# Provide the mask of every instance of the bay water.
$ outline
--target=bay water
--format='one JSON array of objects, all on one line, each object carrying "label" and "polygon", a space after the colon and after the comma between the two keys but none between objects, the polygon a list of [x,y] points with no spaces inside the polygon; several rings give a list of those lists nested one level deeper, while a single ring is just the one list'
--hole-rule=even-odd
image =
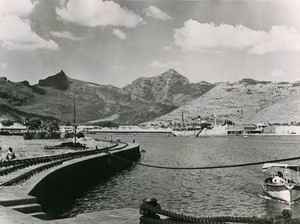
[{"label": "bay water", "polygon": [[[133,208],[138,209],[145,197],[155,197],[163,209],[183,214],[197,217],[228,216],[244,216],[273,217],[281,214],[283,209],[290,209],[295,217],[300,217],[300,202],[288,203],[273,199],[264,194],[262,188],[264,176],[259,165],[231,168],[196,170],[162,169],[147,167],[139,165],[135,165],[130,168],[100,182],[66,205],[60,212],[60,218],[72,217],[78,214],[103,210],[126,208]],[[123,141],[139,143],[142,152],[141,163],[158,166],[179,167],[207,167],[267,161],[300,156],[300,136],[250,136],[246,138],[242,136],[212,137],[175,137],[164,134],[128,134],[118,135],[114,134],[113,139],[119,138]],[[109,139],[111,134],[97,134],[89,137],[103,139]],[[299,160],[289,161],[290,164],[300,164]]]}]

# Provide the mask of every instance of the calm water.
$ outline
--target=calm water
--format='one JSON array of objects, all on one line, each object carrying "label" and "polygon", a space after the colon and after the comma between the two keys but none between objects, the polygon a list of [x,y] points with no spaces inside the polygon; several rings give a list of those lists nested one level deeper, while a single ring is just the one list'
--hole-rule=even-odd
[{"label": "calm water", "polygon": [[[137,165],[110,178],[101,182],[80,195],[79,198],[64,205],[59,217],[71,217],[81,213],[128,207],[138,209],[144,197],[156,197],[163,209],[194,216],[254,216],[272,216],[279,215],[284,207],[292,210],[294,217],[300,217],[300,201],[290,204],[268,198],[262,192],[263,175],[261,171],[261,165],[234,168],[203,170],[167,170],[145,167]],[[192,138],[172,137],[165,135],[113,135],[124,141],[131,142],[135,139],[146,152],[142,154],[141,163],[180,167],[226,165],[261,161],[300,156],[300,136],[259,136],[244,138],[240,136]],[[0,152],[3,158],[8,147],[12,145],[20,159],[30,151],[31,156],[39,155],[38,151],[43,150],[43,145],[53,143],[52,141],[24,141],[22,137],[16,136],[0,136],[0,142],[3,148]],[[94,135],[90,137],[102,139],[108,139],[110,135]],[[300,161],[293,161],[294,164],[299,164]]]},{"label": "calm water", "polygon": [[[167,170],[145,167],[137,165],[106,180],[84,193],[63,210],[60,217],[70,217],[82,213],[128,207],[138,209],[144,197],[155,197],[164,209],[188,215],[197,216],[258,216],[262,217],[279,215],[283,209],[288,208],[292,210],[294,217],[300,217],[300,201],[290,204],[265,197],[262,191],[263,176],[260,165],[235,168],[200,170]],[[146,152],[142,154],[141,162],[155,165],[183,167],[225,165],[261,161],[300,156],[300,137],[294,136],[258,136],[246,138],[239,136],[194,138],[168,137],[164,135],[114,135],[114,139],[118,137],[122,140],[132,142],[134,138]],[[108,138],[108,135],[94,135],[95,138]],[[293,161],[294,165],[300,161]]]}]

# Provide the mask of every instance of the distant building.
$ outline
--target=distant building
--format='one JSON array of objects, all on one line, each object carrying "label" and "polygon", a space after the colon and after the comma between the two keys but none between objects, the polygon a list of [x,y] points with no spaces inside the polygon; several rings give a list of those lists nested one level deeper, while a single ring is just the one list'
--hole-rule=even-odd
[{"label": "distant building", "polygon": [[291,135],[295,134],[296,135],[300,135],[300,126],[287,125],[285,126],[275,126],[275,134],[282,135]]},{"label": "distant building", "polygon": [[229,126],[227,131],[228,135],[239,135],[244,134],[244,129],[243,125],[231,125]]},{"label": "distant building", "polygon": [[[94,126],[82,125],[78,125],[76,129],[77,132],[82,132],[87,133],[95,129],[99,129],[99,126]],[[70,133],[74,133],[75,131],[75,127],[73,126],[60,126],[60,132],[62,133],[66,133],[66,132]]]},{"label": "distant building", "polygon": [[23,133],[27,131],[27,127],[22,125],[18,123],[14,123],[13,125],[9,126],[3,126],[1,122],[0,125],[0,132],[5,133],[3,132],[7,132],[11,134],[14,133],[14,134],[17,133]]},{"label": "distant building", "polygon": [[74,133],[74,129],[75,131],[74,126],[60,126],[59,129],[60,132],[63,133],[69,132],[70,133]]},{"label": "distant building", "polygon": [[257,125],[253,124],[243,124],[244,129],[244,133],[247,134],[259,134],[263,132],[263,129],[257,127]]}]

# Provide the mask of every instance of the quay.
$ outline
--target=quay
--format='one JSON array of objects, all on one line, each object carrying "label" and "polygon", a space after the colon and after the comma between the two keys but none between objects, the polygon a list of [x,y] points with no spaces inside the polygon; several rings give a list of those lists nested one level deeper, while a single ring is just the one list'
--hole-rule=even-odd
[{"label": "quay", "polygon": [[99,183],[100,180],[115,174],[120,171],[128,168],[133,165],[130,161],[138,161],[140,158],[140,148],[138,144],[134,143],[118,143],[110,147],[101,149],[80,151],[83,153],[87,151],[87,155],[81,156],[71,159],[64,159],[63,162],[55,166],[51,166],[32,174],[29,179],[24,180],[19,183],[11,183],[14,185],[8,186],[0,185],[0,223],[9,224],[13,224],[30,223],[34,224],[45,223],[53,224],[90,223],[103,223],[112,224],[139,223],[139,209],[125,208],[116,210],[102,211],[90,213],[84,213],[72,218],[62,219],[55,219],[55,210],[53,209],[58,203],[62,203],[65,198],[74,197],[86,189],[94,183]]},{"label": "quay", "polygon": [[131,134],[148,134],[150,133],[155,134],[159,134],[163,133],[170,134],[172,133],[172,129],[170,128],[153,127],[149,128],[150,127],[129,126],[122,126],[118,127],[107,127],[99,128],[87,129],[86,132],[90,134],[102,133],[106,133]]}]

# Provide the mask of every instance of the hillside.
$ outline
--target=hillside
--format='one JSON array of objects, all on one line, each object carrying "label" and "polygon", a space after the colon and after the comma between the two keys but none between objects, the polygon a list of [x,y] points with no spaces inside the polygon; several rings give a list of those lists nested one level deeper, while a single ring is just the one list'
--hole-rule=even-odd
[{"label": "hillside", "polygon": [[236,83],[221,83],[209,91],[198,98],[155,120],[151,123],[162,124],[168,123],[171,121],[181,122],[182,111],[187,123],[199,116],[203,119],[213,122],[215,116],[219,122],[230,120],[236,123],[253,123],[255,124],[260,122],[281,123],[300,122],[300,83],[285,83],[287,82],[278,83],[259,81],[248,79],[244,79]]},{"label": "hillside", "polygon": [[204,93],[208,91],[216,85],[205,82],[198,83],[194,84],[189,82],[187,78],[183,76],[173,69],[171,69],[166,72],[158,76],[149,78],[139,78],[123,88],[132,94],[130,95],[143,99],[151,100],[156,103],[162,103],[177,106],[183,105],[191,100],[196,98],[200,96]]},{"label": "hillside", "polygon": [[99,121],[110,120],[120,124],[168,124],[172,122],[181,122],[182,111],[187,122],[195,122],[200,118],[212,122],[216,116],[219,123],[229,119],[235,123],[258,123],[262,121],[273,123],[287,123],[300,121],[300,82],[292,83],[283,82],[278,83],[245,79],[235,83],[225,83],[211,84],[206,82],[190,83],[188,79],[171,68],[163,74],[149,78],[141,77],[123,88],[118,88],[113,86],[96,84],[70,78],[62,71],[41,81],[36,85],[31,85],[26,81],[15,83],[8,80],[4,77],[0,78],[0,120],[10,119],[23,121],[26,117],[39,118],[43,120],[54,119],[64,122],[68,121],[73,122],[74,116],[74,98],[76,106],[77,123],[94,123]]},{"label": "hillside", "polygon": [[103,120],[110,120],[122,124],[136,124],[154,119],[163,115],[169,112],[206,92],[214,86],[213,84],[205,83],[192,84],[184,77],[174,70],[170,70],[165,73],[149,79],[145,78],[140,78],[124,88],[119,88],[108,85],[102,85],[78,80],[70,78],[62,71],[41,81],[37,85],[32,86],[26,81],[18,83],[14,83],[4,78],[0,78],[0,119],[24,120],[25,117],[34,117],[42,119],[56,119],[62,121],[73,121],[74,101],[75,98],[77,123],[91,123]]}]

